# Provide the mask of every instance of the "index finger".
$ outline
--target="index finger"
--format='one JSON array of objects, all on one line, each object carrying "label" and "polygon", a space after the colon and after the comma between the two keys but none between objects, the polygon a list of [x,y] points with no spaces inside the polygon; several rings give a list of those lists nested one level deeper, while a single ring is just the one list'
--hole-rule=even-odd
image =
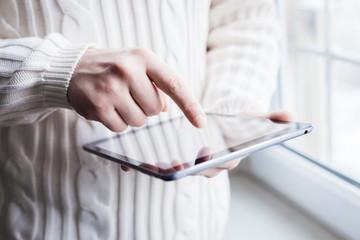
[{"label": "index finger", "polygon": [[146,60],[147,72],[146,72],[149,77],[156,85],[159,88],[174,100],[174,101],[184,113],[188,120],[195,126],[200,128],[206,126],[206,116],[204,112],[199,103],[193,95],[188,87],[169,66],[162,61],[153,53],[149,52],[149,55]]}]

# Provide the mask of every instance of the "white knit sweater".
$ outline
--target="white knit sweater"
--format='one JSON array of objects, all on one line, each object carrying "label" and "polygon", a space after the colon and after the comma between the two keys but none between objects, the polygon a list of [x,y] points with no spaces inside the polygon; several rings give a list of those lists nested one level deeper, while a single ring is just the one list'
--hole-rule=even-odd
[{"label": "white knit sweater", "polygon": [[[73,71],[79,59],[90,44],[95,44],[100,47],[132,47],[139,46],[152,50],[173,67],[190,87],[206,111],[233,113],[241,111],[265,111],[274,89],[278,62],[276,13],[272,0],[221,0],[212,2],[208,0],[112,0],[97,1],[75,0],[36,0],[18,1],[0,0],[0,77],[0,239],[197,239],[220,239],[225,225],[229,202],[229,186],[226,172],[212,179],[196,176],[173,182],[164,182],[136,172],[124,173],[117,164],[104,160],[82,150],[82,145],[96,138],[109,136],[113,134],[99,123],[87,121],[73,111],[67,100],[67,89]],[[168,114],[149,120],[156,121],[181,113],[173,103]]]}]

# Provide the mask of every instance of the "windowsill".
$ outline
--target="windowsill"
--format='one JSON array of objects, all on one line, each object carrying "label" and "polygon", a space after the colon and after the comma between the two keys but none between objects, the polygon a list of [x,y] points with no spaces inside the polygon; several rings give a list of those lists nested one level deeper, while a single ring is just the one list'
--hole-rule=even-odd
[{"label": "windowsill", "polygon": [[292,203],[281,196],[259,180],[243,171],[239,173],[232,171],[230,172],[231,194],[230,214],[228,223],[224,238],[224,240],[241,239],[259,239],[278,240],[282,239],[301,240],[305,239],[310,240],[324,239],[329,240],[337,240],[344,239],[321,224]]},{"label": "windowsill", "polygon": [[310,162],[305,160],[300,156],[281,146],[274,146],[274,147],[252,154],[242,165],[242,170],[257,178],[290,201],[298,206],[313,217],[322,224],[346,239],[356,239],[360,234],[360,230],[359,226],[360,220],[360,189],[352,185],[329,172]]}]

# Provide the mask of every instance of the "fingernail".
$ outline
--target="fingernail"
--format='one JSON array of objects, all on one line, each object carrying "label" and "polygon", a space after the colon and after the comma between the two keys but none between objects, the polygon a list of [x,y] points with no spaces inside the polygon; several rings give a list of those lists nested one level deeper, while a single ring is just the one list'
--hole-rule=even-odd
[{"label": "fingernail", "polygon": [[196,118],[197,127],[202,128],[203,126],[204,128],[207,122],[207,119],[205,114],[203,113],[201,114],[199,114]]}]

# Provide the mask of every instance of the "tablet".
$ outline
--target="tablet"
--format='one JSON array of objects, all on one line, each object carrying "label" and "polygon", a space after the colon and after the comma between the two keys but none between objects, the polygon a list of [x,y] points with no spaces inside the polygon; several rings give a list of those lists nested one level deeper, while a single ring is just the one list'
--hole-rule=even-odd
[{"label": "tablet", "polygon": [[312,130],[311,124],[295,122],[275,122],[265,118],[257,118],[246,116],[223,115],[207,113],[207,126],[200,129],[193,127],[185,117],[180,117],[161,122],[136,129],[132,129],[124,133],[117,134],[111,138],[101,139],[82,146],[85,150],[107,159],[141,172],[165,180],[175,180],[204,170],[263,149],[268,147],[308,133]]}]

